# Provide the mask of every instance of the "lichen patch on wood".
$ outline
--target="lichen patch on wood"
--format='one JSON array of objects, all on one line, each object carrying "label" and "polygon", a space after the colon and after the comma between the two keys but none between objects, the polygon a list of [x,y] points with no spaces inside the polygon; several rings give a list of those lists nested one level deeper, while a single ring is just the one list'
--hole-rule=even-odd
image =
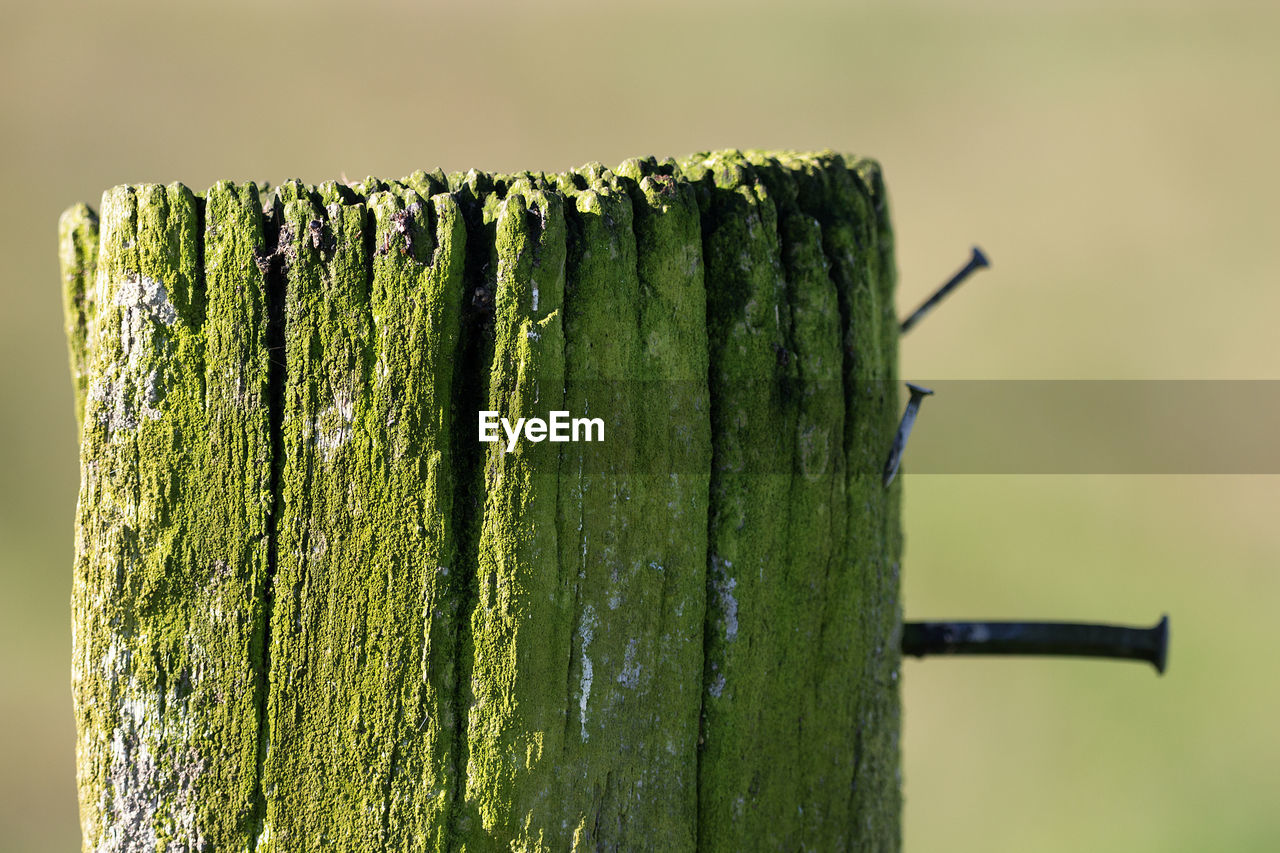
[{"label": "lichen patch on wood", "polygon": [[[220,183],[199,198],[180,185],[119,187],[104,195],[100,218],[80,204],[60,220],[64,305],[83,451],[73,604],[79,787],[85,850],[237,850],[892,849],[899,846],[899,481],[886,491],[875,474],[895,427],[896,328],[892,236],[879,166],[830,154],[727,151],[662,162],[649,158],[555,174],[415,173],[407,178],[312,186],[288,180],[263,198],[255,186]],[[607,421],[604,443],[476,442],[479,409],[515,420],[562,410]]]}]

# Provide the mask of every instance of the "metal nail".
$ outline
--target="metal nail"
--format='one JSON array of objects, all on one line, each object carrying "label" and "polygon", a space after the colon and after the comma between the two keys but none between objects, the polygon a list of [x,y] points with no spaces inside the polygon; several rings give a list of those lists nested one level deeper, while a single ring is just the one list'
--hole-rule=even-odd
[{"label": "metal nail", "polygon": [[902,653],[922,658],[927,655],[1025,655],[1093,657],[1149,661],[1161,675],[1166,668],[1169,628],[1169,621],[1166,615],[1151,629],[1098,624],[1053,622],[910,622],[903,624]]},{"label": "metal nail", "polygon": [[990,266],[989,260],[979,247],[974,246],[972,251],[972,255],[968,263],[957,272],[910,315],[900,323],[900,334],[907,332],[926,314],[975,271]]},{"label": "metal nail", "polygon": [[905,409],[892,445],[890,453],[884,469],[883,483],[886,487],[892,482],[899,468],[903,452],[923,398],[933,394],[932,390],[910,383],[905,383],[910,391],[910,398]]}]

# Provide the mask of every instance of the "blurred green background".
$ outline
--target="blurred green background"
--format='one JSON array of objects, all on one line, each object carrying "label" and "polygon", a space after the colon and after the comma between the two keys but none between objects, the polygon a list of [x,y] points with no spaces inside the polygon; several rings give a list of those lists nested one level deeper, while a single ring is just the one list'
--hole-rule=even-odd
[{"label": "blurred green background", "polygon": [[[834,148],[877,156],[885,166],[897,224],[901,310],[911,308],[981,242],[996,264],[903,341],[903,374],[931,378],[1280,378],[1279,307],[1280,8],[1270,3],[1113,2],[701,3],[474,3],[454,9],[414,2],[4,3],[0,43],[0,473],[0,850],[66,851],[78,847],[69,669],[69,597],[78,458],[58,289],[55,231],[59,211],[116,183],[179,180],[201,189],[218,180],[400,176],[420,167],[562,170],[584,162],[727,147]],[[908,850],[1280,850],[1280,691],[1273,626],[1280,595],[1277,477],[906,476],[905,606],[908,617],[1099,619],[1150,624],[1168,610],[1174,631],[1167,677],[1130,663],[935,660],[905,663],[905,831]]]}]

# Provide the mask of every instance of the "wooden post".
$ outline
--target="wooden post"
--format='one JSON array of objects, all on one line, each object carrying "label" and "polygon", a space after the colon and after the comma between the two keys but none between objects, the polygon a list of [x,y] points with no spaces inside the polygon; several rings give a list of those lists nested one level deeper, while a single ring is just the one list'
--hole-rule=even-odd
[{"label": "wooden post", "polygon": [[[82,204],[63,215],[61,245],[72,365],[83,434],[73,611],[80,804],[86,851],[897,849],[899,845],[899,480],[885,490],[878,475],[896,428],[894,266],[885,192],[876,163],[833,155],[722,152],[675,161],[636,160],[559,175],[424,174],[352,185],[218,185],[199,197],[180,185],[119,187],[104,195],[100,221]],[[515,421],[558,412],[603,423],[604,441],[551,442],[535,431],[481,443],[480,412]]]}]

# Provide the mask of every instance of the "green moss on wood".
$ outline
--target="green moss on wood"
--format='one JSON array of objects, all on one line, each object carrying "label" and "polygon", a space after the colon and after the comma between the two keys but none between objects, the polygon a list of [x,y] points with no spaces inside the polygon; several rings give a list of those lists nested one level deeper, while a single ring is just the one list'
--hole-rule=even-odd
[{"label": "green moss on wood", "polygon": [[73,687],[77,713],[80,796],[86,849],[243,849],[252,835],[261,677],[258,668],[266,571],[269,455],[263,281],[252,252],[260,244],[261,212],[254,187],[216,186],[205,203],[207,230],[199,233],[200,203],[184,186],[120,187],[104,195],[96,309],[90,331],[73,609],[74,638]]},{"label": "green moss on wood", "polygon": [[833,592],[832,600],[847,603],[846,618],[856,620],[858,654],[851,662],[857,687],[850,710],[858,759],[849,802],[851,826],[861,827],[865,837],[885,839],[884,844],[900,846],[901,785],[899,772],[900,700],[897,687],[900,665],[900,483],[895,481],[886,495],[879,484],[884,449],[892,440],[898,417],[896,378],[897,326],[891,300],[895,279],[887,215],[883,185],[864,180],[880,171],[872,161],[859,161],[859,172],[835,154],[801,155],[781,155],[777,161],[795,177],[800,208],[822,223],[824,249],[839,301],[843,332],[846,423],[845,442],[847,495],[883,495],[846,514],[846,541],[867,543],[869,547],[850,553],[848,582]]},{"label": "green moss on wood", "polygon": [[[797,183],[776,157],[750,154],[758,178],[769,188],[777,206],[792,333],[788,357],[796,362],[794,397],[796,407],[795,460],[789,500],[789,574],[801,615],[796,627],[800,636],[788,645],[788,670],[803,674],[794,701],[800,720],[797,748],[805,770],[799,808],[810,817],[798,828],[802,847],[848,848],[854,841],[849,792],[855,783],[859,744],[848,736],[855,728],[855,699],[860,692],[859,664],[867,652],[858,631],[858,593],[845,567],[876,544],[865,540],[847,541],[844,525],[848,507],[844,443],[843,327],[837,292],[822,245],[822,229],[817,219],[799,208]],[[863,488],[857,498],[879,498],[873,490]]]},{"label": "green moss on wood", "polygon": [[792,328],[774,198],[741,154],[727,152],[682,163],[685,173],[698,177],[703,207],[713,440],[703,739],[699,781],[699,837],[704,849],[795,848],[800,844],[797,794],[804,781],[798,738],[804,711],[794,679],[777,677],[788,671],[794,632],[807,622],[790,564],[788,511],[797,435]]},{"label": "green moss on wood", "polygon": [[[696,785],[695,729],[690,726],[699,699],[689,678],[679,685],[662,676],[687,655],[669,639],[664,619],[684,615],[663,614],[668,570],[678,579],[690,566],[670,563],[666,549],[673,512],[654,509],[677,498],[667,484],[648,474],[646,452],[658,449],[660,434],[642,435],[645,415],[668,391],[652,383],[665,352],[648,347],[651,335],[667,331],[650,310],[639,276],[632,200],[622,182],[610,171],[595,164],[578,171],[573,191],[570,296],[566,301],[567,406],[571,412],[604,416],[608,445],[573,445],[562,457],[562,489],[569,491],[563,518],[565,571],[573,578],[575,634],[569,681],[573,688],[570,725],[574,844],[584,848],[615,844],[628,848],[683,849],[692,844],[696,828],[687,804]],[[686,605],[694,619],[702,599],[679,587],[670,605]],[[700,545],[704,516],[698,515],[694,527]]]},{"label": "green moss on wood", "polygon": [[645,786],[660,792],[662,834],[651,835],[654,848],[693,849],[697,838],[697,757],[702,695],[702,637],[706,603],[706,525],[711,454],[710,405],[707,372],[706,304],[697,201],[690,185],[663,174],[625,164],[618,170],[632,199],[639,282],[639,382],[634,384],[636,449],[637,513],[648,529],[643,574],[645,596],[634,604],[642,609],[650,655],[635,656],[633,666],[652,668],[645,673],[652,698],[642,697],[638,716],[648,739],[646,754],[631,761],[647,763]]},{"label": "green moss on wood", "polygon": [[267,723],[265,849],[352,849],[374,842],[389,849],[444,849],[454,778],[452,763],[454,671],[456,522],[453,507],[451,354],[458,344],[466,234],[457,206],[447,195],[423,200],[414,190],[378,191],[366,203],[332,183],[315,191],[295,185],[281,188],[280,247],[286,289],[283,501],[271,631],[272,691]]},{"label": "green moss on wood", "polygon": [[96,307],[95,283],[99,240],[98,216],[84,204],[77,204],[63,213],[59,222],[59,257],[63,285],[62,290],[65,320],[77,420],[82,423],[86,395],[88,387],[89,333]]},{"label": "green moss on wood", "polygon": [[[469,686],[463,690],[465,783],[457,812],[457,840],[463,849],[536,848],[543,843],[559,793],[551,786],[564,735],[563,672],[568,622],[558,571],[557,506],[558,447],[552,444],[524,442],[511,454],[498,442],[485,448],[482,469],[484,499],[475,567],[474,605],[469,615]],[[485,216],[495,226],[490,265],[493,275],[493,329],[484,378],[486,407],[512,420],[560,407],[564,392],[564,340],[562,328],[565,244],[564,210],[559,196],[520,186],[505,197],[489,196]]]},{"label": "green moss on wood", "polygon": [[[73,372],[85,414],[74,605],[81,798],[87,849],[440,850],[891,848],[898,846],[899,481],[886,492],[877,477],[896,422],[892,230],[878,165],[831,154],[718,153],[677,161],[636,160],[561,174],[416,173],[402,180],[278,186],[264,216],[256,188],[220,183],[199,200],[181,186],[120,188],[104,196],[101,236],[83,205],[63,216],[60,241]],[[606,444],[477,443],[477,408],[516,418],[558,410],[606,418]]]}]

